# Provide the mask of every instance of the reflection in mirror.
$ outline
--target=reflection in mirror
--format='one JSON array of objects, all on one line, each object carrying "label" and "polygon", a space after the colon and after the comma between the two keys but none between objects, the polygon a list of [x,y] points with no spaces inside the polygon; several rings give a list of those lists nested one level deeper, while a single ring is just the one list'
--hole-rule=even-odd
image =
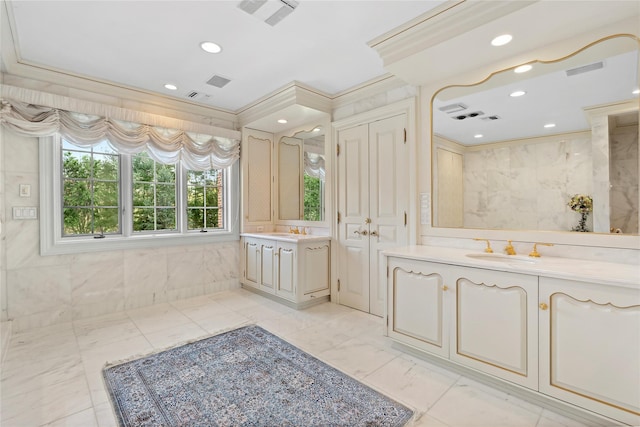
[{"label": "reflection in mirror", "polygon": [[278,149],[278,191],[279,220],[286,220],[323,221],[325,216],[325,133],[322,126],[317,126],[308,131],[298,132],[294,136],[281,138]]},{"label": "reflection in mirror", "polygon": [[[432,140],[433,226],[438,227],[562,231],[578,230],[584,216],[587,231],[638,234],[639,211],[638,132],[638,39],[626,36],[616,36],[595,43],[571,56],[553,62],[531,62],[526,73],[517,68],[499,72],[477,85],[447,87],[436,93],[432,101],[433,136]],[[576,195],[589,196],[593,202],[592,208],[570,208],[570,200]]]}]

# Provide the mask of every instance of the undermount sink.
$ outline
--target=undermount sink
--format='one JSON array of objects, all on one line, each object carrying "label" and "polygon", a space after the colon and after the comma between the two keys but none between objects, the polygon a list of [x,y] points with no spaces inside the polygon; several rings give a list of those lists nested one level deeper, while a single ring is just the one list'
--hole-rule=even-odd
[{"label": "undermount sink", "polygon": [[467,257],[483,261],[500,262],[512,264],[534,264],[538,261],[536,259],[514,255],[507,255],[491,253],[472,253],[466,255]]}]

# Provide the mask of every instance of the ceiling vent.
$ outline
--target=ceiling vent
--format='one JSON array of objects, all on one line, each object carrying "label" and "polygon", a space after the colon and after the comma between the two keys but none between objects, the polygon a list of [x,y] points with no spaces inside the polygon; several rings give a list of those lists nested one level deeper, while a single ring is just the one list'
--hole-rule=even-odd
[{"label": "ceiling vent", "polygon": [[465,104],[459,103],[455,103],[457,104],[451,104],[444,106],[440,107],[439,110],[446,113],[452,113],[462,111],[468,108]]},{"label": "ceiling vent", "polygon": [[242,0],[238,6],[240,9],[250,14],[254,13],[268,1],[266,0]]},{"label": "ceiling vent", "polygon": [[238,6],[240,9],[252,15],[270,25],[274,26],[287,16],[294,11],[298,4],[298,0],[242,0]]},{"label": "ceiling vent", "polygon": [[566,74],[568,78],[569,77],[584,73],[601,69],[605,66],[604,65],[603,61],[602,61],[590,64],[568,70],[566,70]]},{"label": "ceiling vent", "polygon": [[209,79],[206,83],[210,85],[214,86],[218,88],[222,88],[232,80],[229,79],[218,75],[214,75],[213,77]]},{"label": "ceiling vent", "polygon": [[190,91],[185,95],[188,99],[200,101],[206,101],[210,99],[211,97],[210,95],[195,91]]},{"label": "ceiling vent", "polygon": [[467,118],[474,118],[484,114],[482,111],[477,111],[464,115],[465,114],[461,115],[452,116],[451,118],[455,120],[463,120]]}]

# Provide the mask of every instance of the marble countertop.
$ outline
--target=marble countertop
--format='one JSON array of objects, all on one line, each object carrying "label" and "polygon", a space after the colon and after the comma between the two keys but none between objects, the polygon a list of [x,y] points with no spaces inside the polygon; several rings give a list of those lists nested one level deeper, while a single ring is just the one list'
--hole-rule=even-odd
[{"label": "marble countertop", "polygon": [[288,242],[292,242],[296,243],[301,242],[326,241],[331,240],[330,236],[303,234],[297,234],[282,232],[264,232],[260,233],[241,233],[240,235],[244,237],[248,237],[265,239]]},{"label": "marble countertop", "polygon": [[436,262],[471,267],[571,280],[589,282],[626,287],[640,290],[640,266],[628,264],[544,256],[537,258],[520,255],[510,256],[496,253],[492,254],[466,249],[417,245],[387,250],[383,252],[385,256]]}]

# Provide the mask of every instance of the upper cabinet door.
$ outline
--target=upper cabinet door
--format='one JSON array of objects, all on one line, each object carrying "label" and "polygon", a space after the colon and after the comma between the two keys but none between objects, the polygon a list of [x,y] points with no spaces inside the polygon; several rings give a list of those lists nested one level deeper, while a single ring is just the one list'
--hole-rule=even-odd
[{"label": "upper cabinet door", "polygon": [[272,188],[273,174],[272,167],[273,135],[261,131],[250,130],[243,140],[243,190],[244,194],[243,213],[245,223],[268,223],[272,221]]}]

